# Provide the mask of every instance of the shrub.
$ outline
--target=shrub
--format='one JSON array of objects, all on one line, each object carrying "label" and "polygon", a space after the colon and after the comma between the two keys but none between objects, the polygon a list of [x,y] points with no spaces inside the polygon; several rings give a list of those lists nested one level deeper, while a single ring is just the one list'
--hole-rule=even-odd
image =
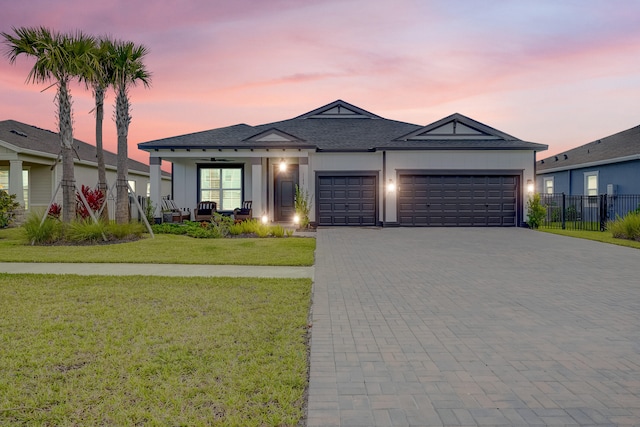
[{"label": "shrub", "polygon": [[[101,207],[105,200],[105,196],[103,192],[98,188],[93,189],[82,184],[81,189],[82,195],[84,196],[90,208],[93,212],[97,212]],[[81,197],[80,192],[76,192],[76,215],[83,219],[86,219],[90,217],[89,211],[83,202]]]},{"label": "shrub", "polygon": [[295,211],[299,218],[300,224],[300,228],[308,228],[309,224],[309,214],[311,206],[311,203],[309,195],[307,191],[301,189],[297,184],[295,190]]},{"label": "shrub", "polygon": [[102,222],[95,223],[92,219],[83,219],[82,220],[74,221],[68,224],[65,231],[65,239],[70,242],[81,243],[96,243],[104,240],[103,235],[106,237],[105,231],[106,229],[106,224]]},{"label": "shrub", "polygon": [[537,193],[532,195],[529,199],[527,203],[528,223],[529,227],[533,229],[537,229],[543,222],[546,215],[546,210],[544,206],[540,203],[540,195]]},{"label": "shrub", "polygon": [[631,240],[636,240],[640,241],[640,214],[635,212],[627,214],[623,219],[619,217],[615,220],[608,223],[607,228],[612,233],[613,237]]},{"label": "shrub", "polygon": [[569,221],[577,221],[579,216],[578,211],[575,205],[572,205],[567,208],[566,215],[566,220]]},{"label": "shrub", "polygon": [[281,238],[284,237],[285,232],[284,228],[280,225],[272,225],[271,228],[270,233],[275,237]]},{"label": "shrub", "polygon": [[49,206],[48,216],[55,219],[59,219],[62,213],[62,207],[56,203],[52,203],[50,207]]},{"label": "shrub", "polygon": [[58,220],[49,216],[42,223],[42,216],[43,212],[38,213],[34,211],[29,214],[22,226],[23,231],[28,240],[34,244],[48,244],[53,243],[61,239],[63,234],[63,224]]},{"label": "shrub", "polygon": [[13,220],[15,215],[14,211],[20,207],[19,203],[15,202],[16,194],[10,194],[4,190],[0,190],[0,228],[4,228],[8,226]]},{"label": "shrub", "polygon": [[122,224],[118,224],[114,222],[111,222],[106,225],[105,232],[107,235],[107,237],[112,237],[119,240],[136,238],[140,238],[146,230],[144,224],[137,222],[133,222]]}]

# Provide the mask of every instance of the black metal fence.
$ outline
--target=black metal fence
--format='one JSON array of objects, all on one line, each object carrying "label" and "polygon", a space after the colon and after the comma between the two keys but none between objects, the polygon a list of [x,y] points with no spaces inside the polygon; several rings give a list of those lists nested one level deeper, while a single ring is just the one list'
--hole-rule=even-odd
[{"label": "black metal fence", "polygon": [[626,215],[630,212],[638,211],[640,207],[640,195],[610,195],[604,194],[595,196],[569,195],[561,193],[558,194],[541,194],[541,203],[546,209],[546,215],[542,227],[599,231],[606,230],[607,222]]}]

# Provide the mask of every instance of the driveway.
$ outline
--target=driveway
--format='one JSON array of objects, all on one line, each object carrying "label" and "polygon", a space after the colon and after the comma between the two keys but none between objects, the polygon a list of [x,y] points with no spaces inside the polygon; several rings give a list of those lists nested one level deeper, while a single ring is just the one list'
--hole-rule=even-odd
[{"label": "driveway", "polygon": [[398,228],[377,229],[329,228],[318,230],[312,319],[311,360],[307,426],[487,426],[516,425],[623,426],[640,425],[640,251],[632,249],[522,229]]}]

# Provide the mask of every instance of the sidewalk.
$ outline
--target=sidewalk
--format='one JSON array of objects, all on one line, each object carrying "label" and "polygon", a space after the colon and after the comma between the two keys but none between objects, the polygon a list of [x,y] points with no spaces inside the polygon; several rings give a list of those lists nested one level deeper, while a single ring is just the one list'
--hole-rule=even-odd
[{"label": "sidewalk", "polygon": [[0,266],[0,273],[27,274],[66,274],[89,275],[111,275],[115,276],[132,275],[176,276],[197,277],[250,277],[273,278],[314,278],[314,267],[268,266],[220,265],[156,264],[110,263],[34,263],[2,262]]}]

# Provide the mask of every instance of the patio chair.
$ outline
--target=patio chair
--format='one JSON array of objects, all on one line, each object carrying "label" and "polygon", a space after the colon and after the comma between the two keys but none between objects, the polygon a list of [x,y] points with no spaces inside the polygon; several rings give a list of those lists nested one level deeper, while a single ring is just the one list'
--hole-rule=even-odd
[{"label": "patio chair", "polygon": [[241,208],[236,208],[234,211],[234,217],[235,221],[241,221],[248,220],[252,218],[252,201],[244,201]]},{"label": "patio chair", "polygon": [[194,221],[211,221],[213,215],[217,210],[217,203],[212,201],[200,201],[198,205],[194,212]]},{"label": "patio chair", "polygon": [[191,213],[190,209],[186,208],[182,208],[178,207],[173,199],[163,198],[162,201],[162,211],[165,212],[171,213],[172,222],[181,222],[185,220],[189,220],[191,217]]}]

